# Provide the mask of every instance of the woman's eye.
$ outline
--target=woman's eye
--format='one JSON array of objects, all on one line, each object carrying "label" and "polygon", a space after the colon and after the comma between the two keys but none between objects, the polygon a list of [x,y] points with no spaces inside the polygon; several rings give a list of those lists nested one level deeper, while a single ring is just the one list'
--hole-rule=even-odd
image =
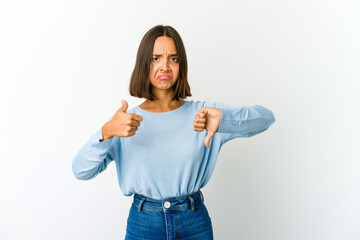
[{"label": "woman's eye", "polygon": [[[177,57],[173,57],[175,58],[171,58],[176,62],[178,62],[178,58]],[[156,61],[157,58],[158,60],[158,57],[154,57],[153,59],[152,57],[152,61]]]}]

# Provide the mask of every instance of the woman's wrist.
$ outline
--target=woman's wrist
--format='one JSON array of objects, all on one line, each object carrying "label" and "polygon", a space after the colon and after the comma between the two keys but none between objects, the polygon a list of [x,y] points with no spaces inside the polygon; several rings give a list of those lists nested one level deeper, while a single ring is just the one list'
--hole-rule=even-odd
[{"label": "woman's wrist", "polygon": [[102,128],[102,133],[103,139],[99,142],[105,141],[111,138],[112,137],[109,133],[109,122],[107,122],[107,124],[106,122]]}]

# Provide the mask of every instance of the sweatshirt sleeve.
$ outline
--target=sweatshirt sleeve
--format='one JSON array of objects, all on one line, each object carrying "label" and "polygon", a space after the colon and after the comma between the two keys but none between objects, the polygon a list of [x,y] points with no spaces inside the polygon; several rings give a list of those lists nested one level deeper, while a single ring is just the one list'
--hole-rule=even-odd
[{"label": "sweatshirt sleeve", "polygon": [[268,109],[260,105],[244,106],[240,107],[232,105],[216,102],[213,106],[221,109],[222,113],[220,124],[217,131],[219,133],[222,135],[222,142],[224,143],[234,138],[239,137],[243,137],[248,138],[263,132],[269,128],[275,121],[274,113]]},{"label": "sweatshirt sleeve", "polygon": [[101,142],[99,140],[103,139],[102,132],[102,128],[101,128],[91,136],[87,143],[81,148],[73,159],[72,164],[72,169],[75,177],[80,180],[89,180],[96,177],[100,173],[106,169],[109,163],[115,159],[115,150],[120,146],[116,146],[119,144],[118,137],[114,137],[105,141]]}]

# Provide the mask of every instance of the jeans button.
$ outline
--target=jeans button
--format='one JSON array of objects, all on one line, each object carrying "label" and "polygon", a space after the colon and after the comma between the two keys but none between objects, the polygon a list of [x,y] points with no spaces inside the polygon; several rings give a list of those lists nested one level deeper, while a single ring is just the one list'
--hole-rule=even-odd
[{"label": "jeans button", "polygon": [[171,202],[166,201],[164,204],[165,209],[166,208],[169,208],[171,204],[169,203]]}]

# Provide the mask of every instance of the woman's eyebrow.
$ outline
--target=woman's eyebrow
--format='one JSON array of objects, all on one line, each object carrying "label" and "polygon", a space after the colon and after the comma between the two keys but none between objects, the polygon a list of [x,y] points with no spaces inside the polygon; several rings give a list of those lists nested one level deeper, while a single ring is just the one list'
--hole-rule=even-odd
[{"label": "woman's eyebrow", "polygon": [[[172,54],[168,55],[170,56],[178,56],[178,54],[176,53]],[[152,55],[157,57],[159,56],[162,56],[162,54],[154,54]]]}]

